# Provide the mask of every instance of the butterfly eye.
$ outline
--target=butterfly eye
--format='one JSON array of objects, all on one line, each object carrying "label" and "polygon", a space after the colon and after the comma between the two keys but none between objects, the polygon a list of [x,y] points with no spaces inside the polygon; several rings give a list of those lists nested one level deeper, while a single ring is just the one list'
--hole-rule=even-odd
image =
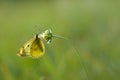
[{"label": "butterfly eye", "polygon": [[29,45],[26,46],[29,47]]}]

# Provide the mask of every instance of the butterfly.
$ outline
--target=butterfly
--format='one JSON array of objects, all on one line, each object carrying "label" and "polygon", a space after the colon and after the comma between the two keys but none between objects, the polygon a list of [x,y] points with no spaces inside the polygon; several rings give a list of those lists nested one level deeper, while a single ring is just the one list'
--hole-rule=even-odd
[{"label": "butterfly", "polygon": [[39,34],[35,34],[35,37],[26,42],[19,50],[17,54],[19,56],[28,56],[34,58],[38,58],[44,55],[45,53],[45,46],[43,42],[44,39],[47,43],[51,43],[52,39],[52,37],[64,38],[62,37],[58,37],[60,36],[53,35],[51,29],[47,29],[49,30],[46,30],[42,33],[38,35]]},{"label": "butterfly", "polygon": [[20,56],[29,56],[33,58],[38,58],[42,56],[43,54],[44,56],[45,51],[45,47],[43,41],[38,37],[38,33],[37,35],[36,33],[35,38],[33,38],[26,42],[19,50],[17,55]]}]

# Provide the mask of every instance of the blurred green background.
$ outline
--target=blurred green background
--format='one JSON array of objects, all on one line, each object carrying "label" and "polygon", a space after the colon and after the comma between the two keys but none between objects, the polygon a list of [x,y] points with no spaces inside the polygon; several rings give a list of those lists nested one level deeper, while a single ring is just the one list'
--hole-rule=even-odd
[{"label": "blurred green background", "polygon": [[[120,78],[120,0],[2,0],[0,2],[0,80],[119,80]],[[51,44],[45,44],[46,48],[46,52],[44,56],[38,59],[27,58],[19,57],[16,54],[20,47],[27,41],[33,37],[35,33],[40,33],[49,28],[52,28],[53,33],[66,37],[68,40],[54,38]],[[34,26],[37,25],[37,28]]]}]

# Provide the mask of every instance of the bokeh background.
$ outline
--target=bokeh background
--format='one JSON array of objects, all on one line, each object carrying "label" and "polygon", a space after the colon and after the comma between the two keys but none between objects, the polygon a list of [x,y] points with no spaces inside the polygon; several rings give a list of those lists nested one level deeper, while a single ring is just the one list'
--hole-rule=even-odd
[{"label": "bokeh background", "polygon": [[[120,78],[120,0],[1,0],[0,3],[0,80],[119,80]],[[29,57],[28,58],[18,57],[16,54],[19,49],[25,42],[34,37],[34,33],[40,33],[49,28],[51,28],[54,34],[58,34],[68,39],[67,40],[54,38],[51,44],[44,43],[46,47],[46,52],[44,56],[38,59],[33,59]],[[34,26],[37,25],[37,27]]]}]

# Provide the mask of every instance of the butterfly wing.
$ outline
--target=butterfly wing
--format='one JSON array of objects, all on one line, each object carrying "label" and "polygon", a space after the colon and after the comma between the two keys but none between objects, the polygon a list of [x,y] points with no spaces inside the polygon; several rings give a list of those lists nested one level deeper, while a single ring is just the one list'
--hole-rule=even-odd
[{"label": "butterfly wing", "polygon": [[33,38],[31,39],[24,44],[19,50],[17,55],[20,56],[30,56],[31,54],[30,53],[30,49],[32,44],[35,39],[36,38]]},{"label": "butterfly wing", "polygon": [[33,58],[38,58],[42,56],[42,54],[43,56],[45,52],[45,48],[43,43],[40,38],[39,38],[37,34],[36,33],[36,38],[35,39],[32,43],[30,50],[30,53]]}]

